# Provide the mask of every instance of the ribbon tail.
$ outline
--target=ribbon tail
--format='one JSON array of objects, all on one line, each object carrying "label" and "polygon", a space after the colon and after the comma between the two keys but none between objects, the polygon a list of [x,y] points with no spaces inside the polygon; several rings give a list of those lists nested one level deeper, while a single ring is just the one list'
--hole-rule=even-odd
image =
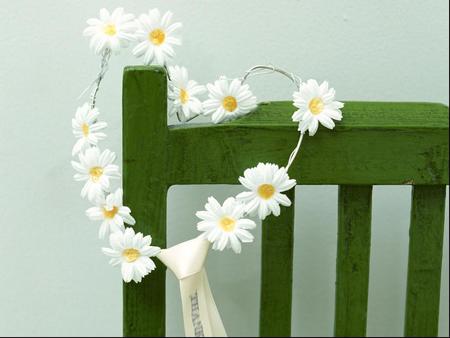
[{"label": "ribbon tail", "polygon": [[185,333],[186,337],[225,337],[227,336],[219,313],[211,292],[205,269],[203,268],[199,273],[181,280],[180,281],[180,292],[182,300],[183,314]]},{"label": "ribbon tail", "polygon": [[221,318],[215,302],[213,296],[212,292],[210,288],[209,283],[207,276],[206,270],[204,268],[202,271],[203,279],[203,283],[205,286],[205,293],[206,303],[208,307],[208,312],[210,315],[211,330],[214,337],[227,337],[227,335]]},{"label": "ribbon tail", "polygon": [[199,237],[195,239],[181,243],[168,249],[162,250],[158,257],[175,275],[179,281],[180,291],[181,296],[185,334],[188,337],[227,337],[226,332],[212,294],[204,265],[210,244],[207,240]]}]

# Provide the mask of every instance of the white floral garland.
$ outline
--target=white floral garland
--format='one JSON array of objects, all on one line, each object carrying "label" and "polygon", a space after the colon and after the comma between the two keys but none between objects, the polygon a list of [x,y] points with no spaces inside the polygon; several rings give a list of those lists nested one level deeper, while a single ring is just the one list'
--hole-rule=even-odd
[{"label": "white floral garland", "polygon": [[[112,266],[120,265],[124,282],[139,282],[156,267],[151,258],[160,253],[160,248],[151,246],[151,236],[135,232],[130,226],[136,224],[129,207],[123,205],[121,187],[112,192],[110,180],[120,178],[119,167],[113,163],[116,158],[115,153],[109,150],[100,151],[98,143],[106,137],[103,131],[107,126],[106,122],[98,121],[99,112],[96,106],[96,96],[101,82],[106,72],[109,58],[132,42],[137,43],[131,52],[138,57],[143,57],[144,63],[165,66],[175,55],[174,46],[181,45],[181,39],[175,35],[182,23],[172,23],[172,14],[169,10],[162,16],[158,9],[153,9],[135,19],[134,15],[125,13],[123,8],[117,8],[111,13],[105,9],[100,10],[99,17],[87,20],[88,26],[84,31],[84,35],[90,37],[90,47],[97,54],[102,56],[101,71],[88,89],[93,87],[90,101],[78,108],[72,121],[73,133],[77,140],[72,151],[73,156],[78,155],[79,161],[72,161],[72,166],[77,172],[73,179],[85,182],[80,195],[94,205],[85,211],[89,219],[101,222],[99,233],[101,240],[109,236],[110,248],[102,248],[104,254],[110,256]],[[254,238],[250,231],[256,227],[256,223],[248,217],[255,216],[262,220],[269,215],[279,216],[281,205],[289,207],[291,202],[284,192],[295,187],[296,181],[288,176],[288,170],[299,150],[306,130],[311,137],[317,132],[319,123],[330,129],[335,128],[334,120],[341,120],[343,103],[335,100],[335,91],[325,82],[319,85],[315,80],[301,81],[294,75],[270,66],[258,66],[249,70],[243,78],[229,79],[223,77],[205,86],[189,79],[188,72],[183,66],[168,67],[169,79],[169,98],[171,102],[170,113],[178,116],[179,120],[186,122],[199,115],[210,116],[213,123],[221,123],[247,114],[257,107],[257,100],[244,80],[250,75],[258,74],[262,70],[277,71],[291,78],[299,89],[293,93],[293,104],[298,110],[293,113],[292,120],[299,123],[298,129],[300,133],[299,142],[290,157],[286,168],[270,163],[259,163],[256,167],[246,169],[239,181],[246,190],[235,197],[230,197],[221,204],[213,197],[209,197],[204,210],[195,214],[200,220],[196,227],[217,251],[232,248],[235,253],[241,253],[241,243],[252,243]],[[202,103],[199,96],[208,92],[208,99]]]}]

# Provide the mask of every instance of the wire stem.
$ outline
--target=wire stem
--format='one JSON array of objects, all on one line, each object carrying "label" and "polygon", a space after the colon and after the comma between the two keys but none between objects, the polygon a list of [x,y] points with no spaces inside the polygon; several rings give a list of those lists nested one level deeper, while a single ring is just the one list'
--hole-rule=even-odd
[{"label": "wire stem", "polygon": [[90,96],[90,104],[91,108],[94,108],[96,104],[96,97],[100,87],[100,85],[108,69],[108,63],[111,55],[111,51],[110,49],[106,49],[102,54],[102,56],[100,68],[99,72],[96,77],[83,91],[78,97],[79,100],[87,91],[88,91],[92,88],[93,88]]},{"label": "wire stem", "polygon": [[247,71],[243,77],[242,77],[241,81],[242,85],[250,76],[267,74],[278,73],[283,75],[292,81],[297,88],[299,88],[300,87],[301,79],[296,75],[295,74],[276,67],[272,65],[255,65]]},{"label": "wire stem", "polygon": [[287,173],[289,169],[296,157],[300,149],[304,135],[304,133],[301,133],[296,147],[292,152],[289,157],[288,163],[287,163],[286,167],[286,171]]},{"label": "wire stem", "polygon": [[108,69],[108,63],[111,55],[111,51],[110,49],[106,49],[102,55],[100,70],[98,74],[96,79],[94,81],[94,88],[91,94],[91,108],[94,108],[96,104],[96,99],[100,86],[101,83]]}]

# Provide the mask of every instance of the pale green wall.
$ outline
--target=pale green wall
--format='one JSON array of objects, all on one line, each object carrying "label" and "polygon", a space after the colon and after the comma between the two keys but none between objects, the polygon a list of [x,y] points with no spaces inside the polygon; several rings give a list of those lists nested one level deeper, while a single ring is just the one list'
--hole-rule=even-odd
[{"label": "pale green wall", "polygon": [[[73,141],[70,120],[80,101],[76,101],[78,94],[93,78],[99,62],[88,49],[88,43],[81,35],[86,18],[97,15],[98,8],[123,6],[129,11],[140,13],[154,6],[175,12],[175,18],[184,22],[183,37],[185,45],[178,50],[177,61],[188,66],[193,76],[200,82],[213,81],[218,75],[238,76],[250,66],[259,63],[271,63],[298,73],[304,78],[328,79],[336,88],[340,99],[365,100],[432,101],[448,104],[448,1],[349,1],[239,0],[218,1],[135,1],[0,0],[0,11],[0,335],[121,335],[121,284],[119,271],[108,266],[107,259],[100,252],[101,242],[97,240],[97,227],[85,218],[84,211],[89,205],[78,197],[80,185],[71,180],[70,153]],[[336,239],[336,187],[298,187],[295,265],[294,335],[328,335],[332,334]],[[369,335],[401,335],[403,323],[410,187],[376,187],[374,191],[373,241],[368,330]],[[257,325],[260,229],[256,245],[246,246],[242,255],[212,253],[209,262],[209,274],[227,329],[231,335],[253,335],[257,333]],[[194,211],[200,209],[210,194],[223,198],[237,191],[236,187],[214,186],[189,187],[172,188],[169,195],[169,244],[196,236]],[[123,66],[140,63],[127,51],[113,60],[98,102],[104,118],[109,122],[108,139],[103,144],[121,153],[121,75]],[[291,86],[275,76],[264,80],[251,80],[252,87],[260,99],[291,99]],[[169,277],[169,334],[182,334],[176,283]],[[440,334],[448,336],[448,232],[446,232]]]}]

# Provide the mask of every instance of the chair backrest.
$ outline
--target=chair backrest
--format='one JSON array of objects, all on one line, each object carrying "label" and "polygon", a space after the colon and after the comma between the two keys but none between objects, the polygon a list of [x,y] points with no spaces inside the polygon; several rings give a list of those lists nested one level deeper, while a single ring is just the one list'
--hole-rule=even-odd
[{"label": "chair backrest", "polygon": [[[448,183],[448,108],[441,104],[412,103],[347,102],[344,110],[345,118],[333,131],[322,130],[311,142],[304,142],[301,155],[290,169],[290,175],[301,184],[339,184],[337,275],[336,285],[335,336],[362,336],[366,334],[371,226],[372,185],[413,185],[410,232],[405,331],[406,336],[437,336],[444,217],[445,187]],[[167,126],[167,86],[166,73],[163,68],[139,66],[125,68],[123,83],[123,142],[124,196],[126,204],[130,206],[137,221],[136,230],[152,234],[155,245],[166,247],[166,197],[169,186],[177,184],[238,184],[237,179],[247,167],[266,161],[283,165],[297,141],[299,131],[290,118],[294,109],[291,102],[273,102],[260,104],[256,111],[240,119],[220,125],[196,124]],[[262,224],[262,262],[260,316],[260,336],[290,336],[291,322],[294,219],[294,208],[284,208],[279,218],[268,217]],[[124,285],[124,336],[165,336],[165,269],[160,263],[157,269],[141,283]],[[288,193],[291,200],[295,198],[293,190]]]}]

